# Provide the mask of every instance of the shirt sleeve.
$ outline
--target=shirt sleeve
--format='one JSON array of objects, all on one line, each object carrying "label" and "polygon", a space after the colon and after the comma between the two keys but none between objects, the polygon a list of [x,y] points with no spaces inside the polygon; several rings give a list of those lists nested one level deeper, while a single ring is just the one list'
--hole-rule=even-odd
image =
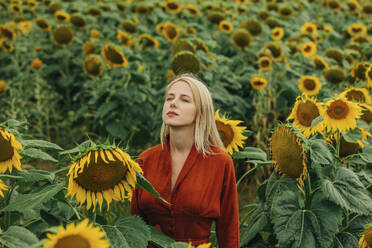
[{"label": "shirt sleeve", "polygon": [[216,231],[218,242],[220,248],[240,248],[239,227],[239,220],[238,197],[234,165],[232,160],[229,155],[229,159],[225,168],[224,177],[223,188],[222,190],[220,208],[221,214],[216,223]]},{"label": "shirt sleeve", "polygon": [[[140,188],[138,187],[136,187],[136,188],[133,192],[131,200],[131,203],[130,214],[139,216],[140,217],[144,220],[146,221],[146,216],[142,210],[140,208],[138,203],[139,201]],[[143,169],[143,161],[140,157],[137,162]]]}]

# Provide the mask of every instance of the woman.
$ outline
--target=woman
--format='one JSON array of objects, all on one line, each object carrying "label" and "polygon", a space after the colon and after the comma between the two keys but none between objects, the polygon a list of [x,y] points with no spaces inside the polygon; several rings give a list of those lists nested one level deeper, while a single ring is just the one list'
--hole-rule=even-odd
[{"label": "woman", "polygon": [[178,77],[169,84],[166,90],[165,100],[162,113],[163,122],[161,132],[161,144],[148,149],[140,154],[138,161],[142,168],[147,179],[169,204],[162,201],[140,188],[135,189],[132,199],[131,213],[142,217],[148,224],[156,227],[164,233],[177,241],[188,242],[197,245],[209,242],[210,231],[212,222],[216,220],[216,231],[218,242],[220,248],[236,248],[240,246],[239,239],[238,202],[234,167],[231,157],[224,151],[224,147],[217,130],[214,118],[214,111],[212,99],[206,86],[191,75],[184,74]]}]

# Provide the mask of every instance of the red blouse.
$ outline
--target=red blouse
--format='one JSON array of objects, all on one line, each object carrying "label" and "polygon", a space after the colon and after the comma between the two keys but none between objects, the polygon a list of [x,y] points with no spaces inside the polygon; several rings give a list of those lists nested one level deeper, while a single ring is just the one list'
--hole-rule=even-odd
[{"label": "red blouse", "polygon": [[197,152],[194,144],[179,174],[172,193],[171,188],[171,179],[172,171],[169,143],[165,141],[163,150],[160,144],[148,149],[139,155],[138,163],[142,166],[145,177],[169,204],[169,205],[140,188],[136,189],[133,194],[131,206],[131,214],[135,214],[141,217],[150,225],[154,226],[170,237],[177,241],[190,242],[194,245],[208,243],[212,221],[216,219],[216,231],[218,242],[220,248],[236,248],[240,247],[239,232],[238,201],[234,166],[231,157],[224,151],[218,148],[212,148],[213,152],[217,154],[204,157]]}]

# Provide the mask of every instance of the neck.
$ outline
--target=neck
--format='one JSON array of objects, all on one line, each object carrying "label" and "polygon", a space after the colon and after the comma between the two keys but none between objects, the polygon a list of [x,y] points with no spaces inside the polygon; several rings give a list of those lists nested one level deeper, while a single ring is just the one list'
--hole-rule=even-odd
[{"label": "neck", "polygon": [[195,134],[194,126],[188,126],[186,127],[170,127],[169,133],[170,135],[169,140],[170,148],[171,152],[182,153],[186,153],[187,155],[190,151],[194,143],[194,132]]}]

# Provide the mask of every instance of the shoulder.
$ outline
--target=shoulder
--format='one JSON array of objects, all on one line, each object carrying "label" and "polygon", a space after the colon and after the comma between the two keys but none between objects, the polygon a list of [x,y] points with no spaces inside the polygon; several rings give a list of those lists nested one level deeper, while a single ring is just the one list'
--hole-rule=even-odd
[{"label": "shoulder", "polygon": [[149,148],[144,151],[139,155],[138,160],[145,161],[143,160],[147,160],[147,159],[157,155],[162,151],[162,145],[160,144],[157,145]]},{"label": "shoulder", "polygon": [[229,167],[233,166],[233,161],[230,155],[225,151],[221,149],[216,147],[212,147],[211,150],[212,153],[207,156],[207,158],[215,162],[216,165],[224,167]]}]

